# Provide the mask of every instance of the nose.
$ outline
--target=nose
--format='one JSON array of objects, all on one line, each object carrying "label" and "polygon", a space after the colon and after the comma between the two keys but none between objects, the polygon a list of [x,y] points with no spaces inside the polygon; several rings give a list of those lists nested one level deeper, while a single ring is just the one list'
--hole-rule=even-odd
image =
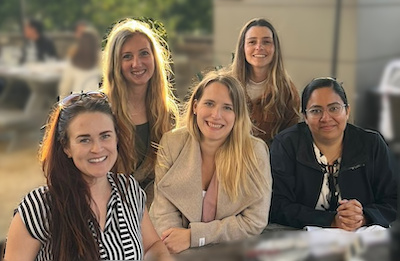
[{"label": "nose", "polygon": [[221,118],[221,109],[219,107],[215,106],[212,111],[212,116],[214,119],[218,119]]},{"label": "nose", "polygon": [[327,110],[323,110],[322,113],[322,115],[320,121],[326,121],[330,119],[331,117],[331,116]]},{"label": "nose", "polygon": [[131,63],[132,68],[137,67],[139,66],[141,62],[140,63],[140,58],[136,56],[135,55],[132,59],[132,65]]},{"label": "nose", "polygon": [[261,42],[260,42],[256,44],[256,49],[258,50],[263,48],[263,46]]},{"label": "nose", "polygon": [[93,153],[98,153],[102,151],[103,147],[102,142],[99,140],[94,140],[92,144],[91,151]]}]

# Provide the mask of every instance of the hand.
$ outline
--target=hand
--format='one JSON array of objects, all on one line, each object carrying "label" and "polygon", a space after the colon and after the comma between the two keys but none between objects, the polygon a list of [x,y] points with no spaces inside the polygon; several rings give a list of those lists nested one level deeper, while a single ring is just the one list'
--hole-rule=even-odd
[{"label": "hand", "polygon": [[161,235],[161,239],[164,243],[170,252],[171,253],[175,254],[187,249],[190,247],[190,243],[191,237],[190,229],[180,228],[172,228],[165,230]]},{"label": "hand", "polygon": [[340,206],[337,209],[337,213],[333,222],[332,223],[332,227],[337,227],[349,231],[353,231],[357,229],[366,224],[365,216],[363,214],[363,208],[360,202],[354,199],[350,200],[343,200],[339,201]]}]

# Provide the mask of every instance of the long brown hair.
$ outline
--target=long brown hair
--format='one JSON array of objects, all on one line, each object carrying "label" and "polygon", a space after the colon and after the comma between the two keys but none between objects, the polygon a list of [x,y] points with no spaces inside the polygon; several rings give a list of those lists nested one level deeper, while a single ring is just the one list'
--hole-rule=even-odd
[{"label": "long brown hair", "polygon": [[140,166],[140,173],[146,173],[153,171],[155,163],[157,146],[163,134],[172,128],[174,124],[179,118],[179,112],[175,97],[169,80],[172,75],[172,71],[170,65],[170,56],[167,48],[164,48],[162,44],[166,45],[165,41],[151,30],[146,24],[132,19],[127,19],[115,25],[109,34],[103,55],[103,90],[109,96],[112,106],[113,111],[116,116],[121,133],[122,144],[126,144],[130,146],[129,161],[132,163],[128,169],[120,170],[119,171],[130,173],[135,172],[135,177],[138,177],[138,155],[137,146],[135,146],[135,137],[136,129],[129,114],[128,105],[128,88],[125,80],[121,72],[121,50],[124,43],[135,34],[142,34],[148,39],[154,56],[155,70],[153,75],[149,81],[145,99],[147,116],[150,128],[150,141],[152,146],[145,160]]},{"label": "long brown hair", "polygon": [[[110,116],[114,121],[114,126],[116,127],[115,120],[112,114],[111,109],[106,99],[93,99],[86,97],[82,97],[82,99],[65,108],[59,104],[55,105],[49,117],[44,137],[39,152],[39,158],[42,163],[42,167],[47,180],[48,192],[46,196],[50,211],[49,222],[50,241],[53,260],[67,261],[74,260],[99,260],[99,255],[98,238],[93,236],[93,231],[89,228],[88,220],[93,221],[96,236],[100,236],[96,218],[90,207],[91,196],[88,184],[84,179],[79,169],[74,164],[72,159],[65,154],[64,149],[68,142],[68,127],[72,119],[84,112],[100,112]],[[118,160],[119,164],[123,164],[123,159],[118,155]],[[119,148],[119,155],[127,154]]]},{"label": "long brown hair", "polygon": [[[246,23],[241,30],[237,43],[234,59],[232,65],[232,70],[234,75],[245,87],[248,82],[250,73],[251,65],[246,61],[244,48],[245,44],[245,37],[248,30],[254,26],[266,27],[270,29],[273,35],[273,41],[275,49],[274,55],[270,65],[271,69],[266,77],[267,80],[265,84],[264,96],[265,98],[261,100],[263,107],[263,114],[266,118],[267,113],[271,112],[276,116],[277,121],[274,127],[273,125],[270,140],[279,132],[281,126],[286,119],[284,113],[288,109],[293,111],[299,116],[299,108],[297,107],[287,108],[289,100],[295,99],[299,101],[299,96],[296,88],[290,77],[284,67],[282,56],[282,52],[279,39],[277,32],[270,22],[261,18],[255,18]],[[300,104],[298,102],[289,104]]]}]

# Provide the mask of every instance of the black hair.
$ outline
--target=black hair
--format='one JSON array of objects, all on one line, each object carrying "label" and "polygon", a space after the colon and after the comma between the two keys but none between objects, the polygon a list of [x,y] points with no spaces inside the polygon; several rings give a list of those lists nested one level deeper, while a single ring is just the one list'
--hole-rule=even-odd
[{"label": "black hair", "polygon": [[332,88],[335,93],[338,94],[346,106],[348,105],[348,102],[346,94],[344,89],[341,82],[340,84],[335,78],[329,77],[317,77],[319,78],[314,78],[311,82],[307,84],[302,93],[301,112],[304,114],[310,97],[313,91],[317,89],[326,87],[331,88]]}]

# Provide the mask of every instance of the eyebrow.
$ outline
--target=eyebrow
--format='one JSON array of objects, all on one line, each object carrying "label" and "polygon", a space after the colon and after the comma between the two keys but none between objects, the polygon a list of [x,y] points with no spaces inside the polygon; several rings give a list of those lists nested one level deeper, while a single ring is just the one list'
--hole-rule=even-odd
[{"label": "eyebrow", "polygon": [[[78,135],[75,139],[82,138],[86,138],[92,136],[89,134],[82,134]],[[112,132],[112,130],[107,130],[102,132],[99,134],[99,136]]]},{"label": "eyebrow", "polygon": [[[316,107],[321,108],[324,106],[318,105],[313,105],[309,107],[311,108],[315,108]],[[329,106],[337,104],[342,104],[339,102],[334,102],[327,105],[328,106]]]},{"label": "eyebrow", "polygon": [[[261,37],[261,39],[273,39],[273,37],[267,36],[263,36],[265,37]],[[248,37],[245,39],[257,39],[259,38],[254,36],[252,37]]]}]

